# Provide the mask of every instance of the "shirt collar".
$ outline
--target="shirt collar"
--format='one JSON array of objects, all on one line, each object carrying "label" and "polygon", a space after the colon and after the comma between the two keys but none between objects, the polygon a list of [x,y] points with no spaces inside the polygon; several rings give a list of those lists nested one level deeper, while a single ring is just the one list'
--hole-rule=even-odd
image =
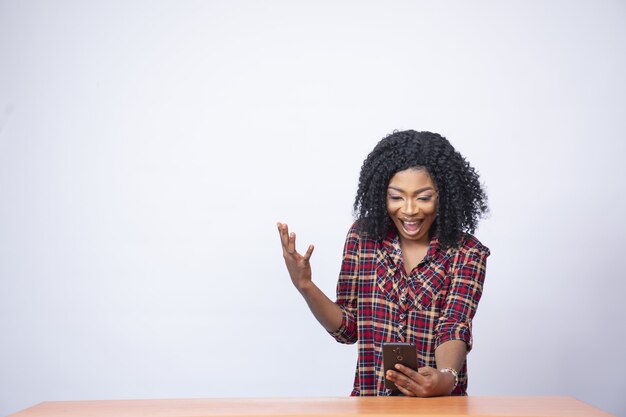
[{"label": "shirt collar", "polygon": [[[386,250],[392,257],[397,264],[402,255],[402,251],[400,245],[399,236],[396,230],[392,229],[388,233],[386,238],[382,241],[382,245]],[[431,239],[427,253],[424,259],[426,261],[430,259],[435,257],[441,250],[441,245],[436,235],[431,238]]]}]

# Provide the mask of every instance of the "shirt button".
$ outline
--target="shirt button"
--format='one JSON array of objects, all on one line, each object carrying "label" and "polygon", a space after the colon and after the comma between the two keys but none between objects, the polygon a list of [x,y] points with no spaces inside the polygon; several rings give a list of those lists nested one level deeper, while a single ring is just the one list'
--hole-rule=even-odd
[{"label": "shirt button", "polygon": [[400,317],[401,320],[403,320],[407,317],[406,316],[405,314],[401,314]]},{"label": "shirt button", "polygon": [[398,327],[399,329],[403,329],[404,326],[403,323],[400,323]]}]

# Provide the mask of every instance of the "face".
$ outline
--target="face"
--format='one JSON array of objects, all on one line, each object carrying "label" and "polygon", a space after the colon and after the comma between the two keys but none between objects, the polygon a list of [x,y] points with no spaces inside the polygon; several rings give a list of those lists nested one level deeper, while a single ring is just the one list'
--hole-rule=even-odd
[{"label": "face", "polygon": [[399,233],[401,241],[430,244],[429,231],[436,217],[437,209],[437,192],[433,180],[425,169],[416,169],[410,168],[396,173],[390,180],[387,191],[387,211]]}]

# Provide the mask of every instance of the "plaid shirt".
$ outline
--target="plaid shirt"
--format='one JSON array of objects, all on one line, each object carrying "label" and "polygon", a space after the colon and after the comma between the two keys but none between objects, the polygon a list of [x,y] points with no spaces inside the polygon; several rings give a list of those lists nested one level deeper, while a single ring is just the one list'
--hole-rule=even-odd
[{"label": "plaid shirt", "polygon": [[[471,322],[481,295],[489,249],[484,246],[472,235],[465,235],[459,247],[445,250],[440,246],[436,237],[432,239],[425,258],[407,275],[404,271],[402,254],[397,233],[393,231],[382,241],[359,237],[354,224],[347,235],[343,256],[343,260],[337,287],[337,304],[342,308],[343,318],[340,328],[331,334],[338,342],[350,344],[358,341],[358,359],[352,395],[391,395],[390,391],[385,389],[382,355],[382,343],[387,342],[405,342],[417,344],[418,366],[436,367],[435,348],[448,340],[464,340],[469,352],[472,343]],[[459,383],[451,395],[465,395],[467,386],[466,362],[459,372]]]}]

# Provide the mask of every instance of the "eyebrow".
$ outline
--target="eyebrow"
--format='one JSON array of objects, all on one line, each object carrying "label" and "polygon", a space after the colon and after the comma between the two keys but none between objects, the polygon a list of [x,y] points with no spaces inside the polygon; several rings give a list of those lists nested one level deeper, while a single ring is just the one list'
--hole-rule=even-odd
[{"label": "eyebrow", "polygon": [[[428,186],[423,188],[422,188],[415,191],[413,194],[417,194],[421,193],[425,191],[431,190],[435,191],[434,187],[430,186]],[[391,189],[399,192],[406,193],[403,189],[396,187],[392,186],[388,186],[388,189]]]}]

